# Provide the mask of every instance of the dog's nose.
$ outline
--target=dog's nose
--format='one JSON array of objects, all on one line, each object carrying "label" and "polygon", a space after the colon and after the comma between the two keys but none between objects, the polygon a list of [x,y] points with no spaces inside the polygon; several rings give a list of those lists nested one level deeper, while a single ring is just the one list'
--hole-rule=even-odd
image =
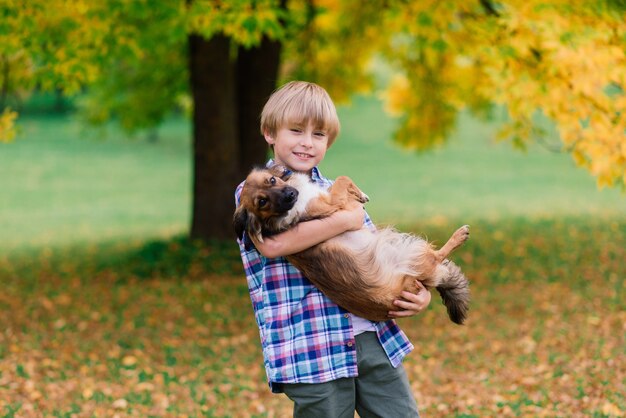
[{"label": "dog's nose", "polygon": [[285,200],[289,202],[292,202],[296,200],[298,196],[298,192],[295,188],[289,187],[287,188],[286,188],[284,192]]}]

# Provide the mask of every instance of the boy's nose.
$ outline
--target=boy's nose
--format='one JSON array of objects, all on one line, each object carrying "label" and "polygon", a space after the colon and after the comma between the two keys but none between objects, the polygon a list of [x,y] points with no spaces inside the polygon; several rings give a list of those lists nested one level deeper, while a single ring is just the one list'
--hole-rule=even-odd
[{"label": "boy's nose", "polygon": [[300,144],[303,146],[307,147],[311,147],[312,145],[312,138],[310,135],[306,134],[307,135],[303,135],[301,138]]}]

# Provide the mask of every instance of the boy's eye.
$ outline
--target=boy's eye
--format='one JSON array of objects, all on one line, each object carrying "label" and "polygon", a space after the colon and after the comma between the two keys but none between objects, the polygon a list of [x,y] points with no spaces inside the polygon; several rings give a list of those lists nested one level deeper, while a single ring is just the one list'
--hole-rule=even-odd
[{"label": "boy's eye", "polygon": [[321,131],[317,131],[319,132],[315,132],[314,135],[324,137],[326,136],[326,133]]},{"label": "boy's eye", "polygon": [[297,128],[290,128],[290,131],[296,133],[301,133],[302,131],[301,129]]}]

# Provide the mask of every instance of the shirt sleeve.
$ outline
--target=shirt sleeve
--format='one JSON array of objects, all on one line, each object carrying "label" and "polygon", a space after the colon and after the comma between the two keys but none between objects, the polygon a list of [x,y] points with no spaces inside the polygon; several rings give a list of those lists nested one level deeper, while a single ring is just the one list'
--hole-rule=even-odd
[{"label": "shirt sleeve", "polygon": [[364,225],[369,229],[374,232],[378,229],[376,227],[375,225],[366,211]]},{"label": "shirt sleeve", "polygon": [[241,182],[237,187],[235,193],[235,206],[238,207],[240,202],[241,193],[245,182]]}]

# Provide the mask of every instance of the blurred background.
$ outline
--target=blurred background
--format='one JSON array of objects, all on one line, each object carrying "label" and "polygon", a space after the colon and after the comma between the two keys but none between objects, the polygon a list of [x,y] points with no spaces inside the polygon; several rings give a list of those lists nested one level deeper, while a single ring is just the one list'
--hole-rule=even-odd
[{"label": "blurred background", "polygon": [[626,228],[625,6],[619,1],[434,2],[278,1],[65,1],[7,1],[0,10],[0,282],[0,413],[12,416],[291,416],[290,402],[267,389],[259,338],[231,225],[235,188],[254,164],[263,163],[269,155],[258,128],[261,106],[276,87],[294,78],[317,82],[327,89],[336,102],[343,129],[320,167],[327,177],[349,175],[371,197],[366,209],[376,222],[419,234],[440,246],[459,225],[471,224],[471,240],[453,256],[472,282],[473,302],[467,326],[450,324],[436,294],[427,313],[399,322],[417,348],[404,362],[421,411],[426,416],[455,417],[515,416],[616,417],[626,414],[625,322]]}]

